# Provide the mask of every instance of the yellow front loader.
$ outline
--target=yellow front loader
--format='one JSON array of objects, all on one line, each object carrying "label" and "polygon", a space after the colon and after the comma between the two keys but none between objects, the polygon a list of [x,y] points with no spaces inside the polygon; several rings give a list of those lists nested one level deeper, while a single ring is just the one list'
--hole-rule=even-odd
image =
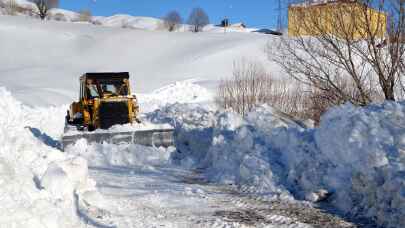
[{"label": "yellow front loader", "polygon": [[139,106],[136,96],[132,95],[130,90],[129,73],[125,72],[108,72],[106,73],[86,73],[80,77],[80,88],[79,101],[71,104],[66,116],[65,130],[62,141],[64,148],[83,138],[90,142],[102,143],[104,142],[116,144],[124,142],[129,143],[160,147],[161,146],[167,147],[173,145],[173,128],[161,127],[154,129],[145,129],[133,127],[137,130],[123,131],[110,130],[112,126],[128,124],[133,125],[140,124],[139,115]]}]

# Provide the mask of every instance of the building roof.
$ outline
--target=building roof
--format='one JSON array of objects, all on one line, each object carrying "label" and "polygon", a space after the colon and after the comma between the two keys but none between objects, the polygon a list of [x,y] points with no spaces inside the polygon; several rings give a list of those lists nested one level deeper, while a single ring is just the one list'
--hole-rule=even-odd
[{"label": "building roof", "polygon": [[299,3],[289,5],[292,6],[301,7],[316,6],[329,4],[340,3],[359,3],[359,1],[357,0],[306,0]]}]

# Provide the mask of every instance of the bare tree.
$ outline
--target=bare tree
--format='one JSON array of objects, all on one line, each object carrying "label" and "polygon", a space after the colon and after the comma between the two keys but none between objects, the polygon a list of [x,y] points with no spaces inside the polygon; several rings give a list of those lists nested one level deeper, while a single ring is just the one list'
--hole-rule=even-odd
[{"label": "bare tree", "polygon": [[[402,39],[404,35],[404,0],[393,0],[398,4],[389,4],[383,0],[365,0],[360,2],[332,3],[330,4],[342,4],[338,10],[322,10],[319,6],[310,11],[303,7],[296,9],[294,18],[290,18],[295,25],[288,28],[293,37],[284,37],[276,44],[268,44],[268,57],[277,63],[293,78],[304,84],[315,87],[323,99],[327,99],[329,103],[338,104],[348,101],[358,105],[366,105],[373,101],[380,99],[379,94],[385,100],[395,100],[395,87],[404,73],[402,68],[404,53],[404,43]],[[385,35],[387,14],[391,20]]]},{"label": "bare tree", "polygon": [[170,11],[163,19],[164,26],[167,30],[171,32],[177,29],[182,22],[183,21],[180,15],[177,11],[173,10],[174,11]]},{"label": "bare tree", "polygon": [[191,13],[188,19],[188,25],[189,23],[192,27],[192,31],[194,32],[198,32],[202,31],[202,28],[207,25],[209,24],[209,18],[205,11],[201,8],[194,8]]},{"label": "bare tree", "polygon": [[55,8],[59,6],[59,0],[29,0],[35,4],[38,10],[37,15],[43,20],[47,17],[49,9]]}]

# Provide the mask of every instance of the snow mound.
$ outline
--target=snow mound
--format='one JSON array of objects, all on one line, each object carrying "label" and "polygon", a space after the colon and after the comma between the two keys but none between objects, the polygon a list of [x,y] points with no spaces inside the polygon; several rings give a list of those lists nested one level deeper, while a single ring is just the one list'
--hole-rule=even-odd
[{"label": "snow mound", "polygon": [[381,105],[375,105],[363,108],[346,105],[331,110],[323,117],[319,128],[308,128],[303,124],[293,120],[268,106],[263,106],[243,118],[231,112],[219,112],[200,105],[173,104],[147,115],[154,122],[168,122],[175,120],[177,151],[171,157],[173,162],[186,167],[203,169],[208,179],[212,181],[239,185],[243,191],[258,194],[265,194],[271,198],[296,199],[305,199],[315,201],[326,200],[343,214],[357,218],[366,218],[384,227],[404,227],[405,205],[405,147],[405,103],[388,102]]},{"label": "snow mound", "polygon": [[322,181],[325,186],[337,193],[333,202],[340,210],[358,214],[363,214],[368,217],[372,217],[381,225],[385,227],[405,227],[405,203],[405,103],[387,102],[381,105],[375,105],[364,108],[360,108],[349,105],[330,110],[322,119],[321,127],[315,132],[315,140],[322,154],[329,163],[329,167],[325,171]]},{"label": "snow mound", "polygon": [[184,81],[176,82],[175,83],[168,85],[156,90],[149,94],[139,94],[138,98],[140,102],[142,112],[150,112],[154,110],[169,104],[180,103],[203,103],[212,102],[214,96],[212,92],[203,87],[196,84],[199,81],[193,80],[188,80]]},{"label": "snow mound", "polygon": [[87,161],[82,158],[74,156],[68,156],[57,149],[58,145],[49,143],[50,136],[44,137],[45,134],[37,134],[40,130],[32,124],[42,122],[33,120],[32,116],[33,112],[28,111],[30,108],[24,106],[12,97],[4,88],[0,88],[0,202],[1,206],[0,213],[0,224],[5,227],[33,227],[37,228],[44,227],[86,227],[77,213],[77,199],[87,192],[98,194],[95,187],[95,182],[88,177]]}]

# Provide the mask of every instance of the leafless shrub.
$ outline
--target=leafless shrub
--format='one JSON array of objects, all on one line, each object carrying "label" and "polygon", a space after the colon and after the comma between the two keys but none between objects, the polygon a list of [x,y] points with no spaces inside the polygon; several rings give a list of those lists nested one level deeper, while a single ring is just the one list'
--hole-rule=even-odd
[{"label": "leafless shrub", "polygon": [[[271,76],[260,63],[248,61],[244,59],[234,62],[233,78],[221,80],[218,87],[216,98],[216,103],[221,107],[225,109],[230,109],[242,115],[244,115],[259,105],[266,104],[294,118],[303,120],[312,119],[315,123],[319,123],[321,115],[331,107],[345,103],[347,101],[339,96],[334,92],[329,90],[322,90],[314,86],[303,84],[291,78],[277,79]],[[353,84],[341,79],[338,83],[340,88],[353,97],[359,96],[356,88]],[[370,95],[377,100],[382,94],[375,93]]]},{"label": "leafless shrub", "polygon": [[164,17],[163,18],[163,22],[164,28],[171,32],[176,30],[181,24],[183,20],[182,19],[180,15],[177,11],[171,11]]},{"label": "leafless shrub", "polygon": [[204,26],[208,25],[209,23],[209,18],[205,11],[201,8],[194,8],[191,13],[188,19],[188,24],[192,26],[192,31],[195,32],[201,32]]},{"label": "leafless shrub", "polygon": [[249,62],[242,60],[239,62],[235,62],[234,65],[233,78],[229,79],[223,79],[220,83],[218,91],[217,102],[219,105],[226,109],[231,109],[243,115],[252,110],[256,106],[264,103],[268,100],[269,92],[268,88],[270,88],[273,82],[269,74],[264,69],[262,65],[254,62]]},{"label": "leafless shrub", "polygon": [[59,6],[59,0],[29,0],[32,2],[36,5],[38,11],[37,14],[41,19],[42,20],[44,20],[48,15],[48,11],[53,8],[55,8]]},{"label": "leafless shrub", "polygon": [[313,116],[307,113],[310,103],[308,100],[310,97],[310,93],[306,93],[304,86],[296,83],[291,83],[293,80],[278,79],[274,79],[265,69],[261,63],[253,62],[243,59],[234,63],[233,77],[228,79],[221,80],[217,90],[216,103],[221,107],[225,109],[230,109],[242,115],[244,115],[259,105],[263,104],[267,104],[287,114],[303,119],[311,118]]},{"label": "leafless shrub", "polygon": [[[279,64],[291,77],[312,88],[316,88],[320,95],[316,99],[326,99],[326,103],[337,104],[345,102],[350,102],[357,105],[366,105],[381,98],[381,94],[384,100],[395,100],[395,88],[399,78],[404,76],[404,72],[401,66],[404,56],[405,45],[402,39],[405,29],[404,0],[397,0],[398,6],[387,13],[392,17],[389,31],[386,37],[383,32],[386,24],[386,14],[390,7],[384,0],[373,1],[367,0],[362,3],[349,3],[339,10],[328,10],[327,20],[323,18],[326,11],[319,10],[309,13],[304,9],[298,9],[295,20],[296,26],[294,31],[288,31],[298,35],[288,38],[283,36],[277,44],[269,44],[268,49],[269,58]],[[370,10],[371,6],[378,6],[374,11],[379,13],[371,17]]]}]

